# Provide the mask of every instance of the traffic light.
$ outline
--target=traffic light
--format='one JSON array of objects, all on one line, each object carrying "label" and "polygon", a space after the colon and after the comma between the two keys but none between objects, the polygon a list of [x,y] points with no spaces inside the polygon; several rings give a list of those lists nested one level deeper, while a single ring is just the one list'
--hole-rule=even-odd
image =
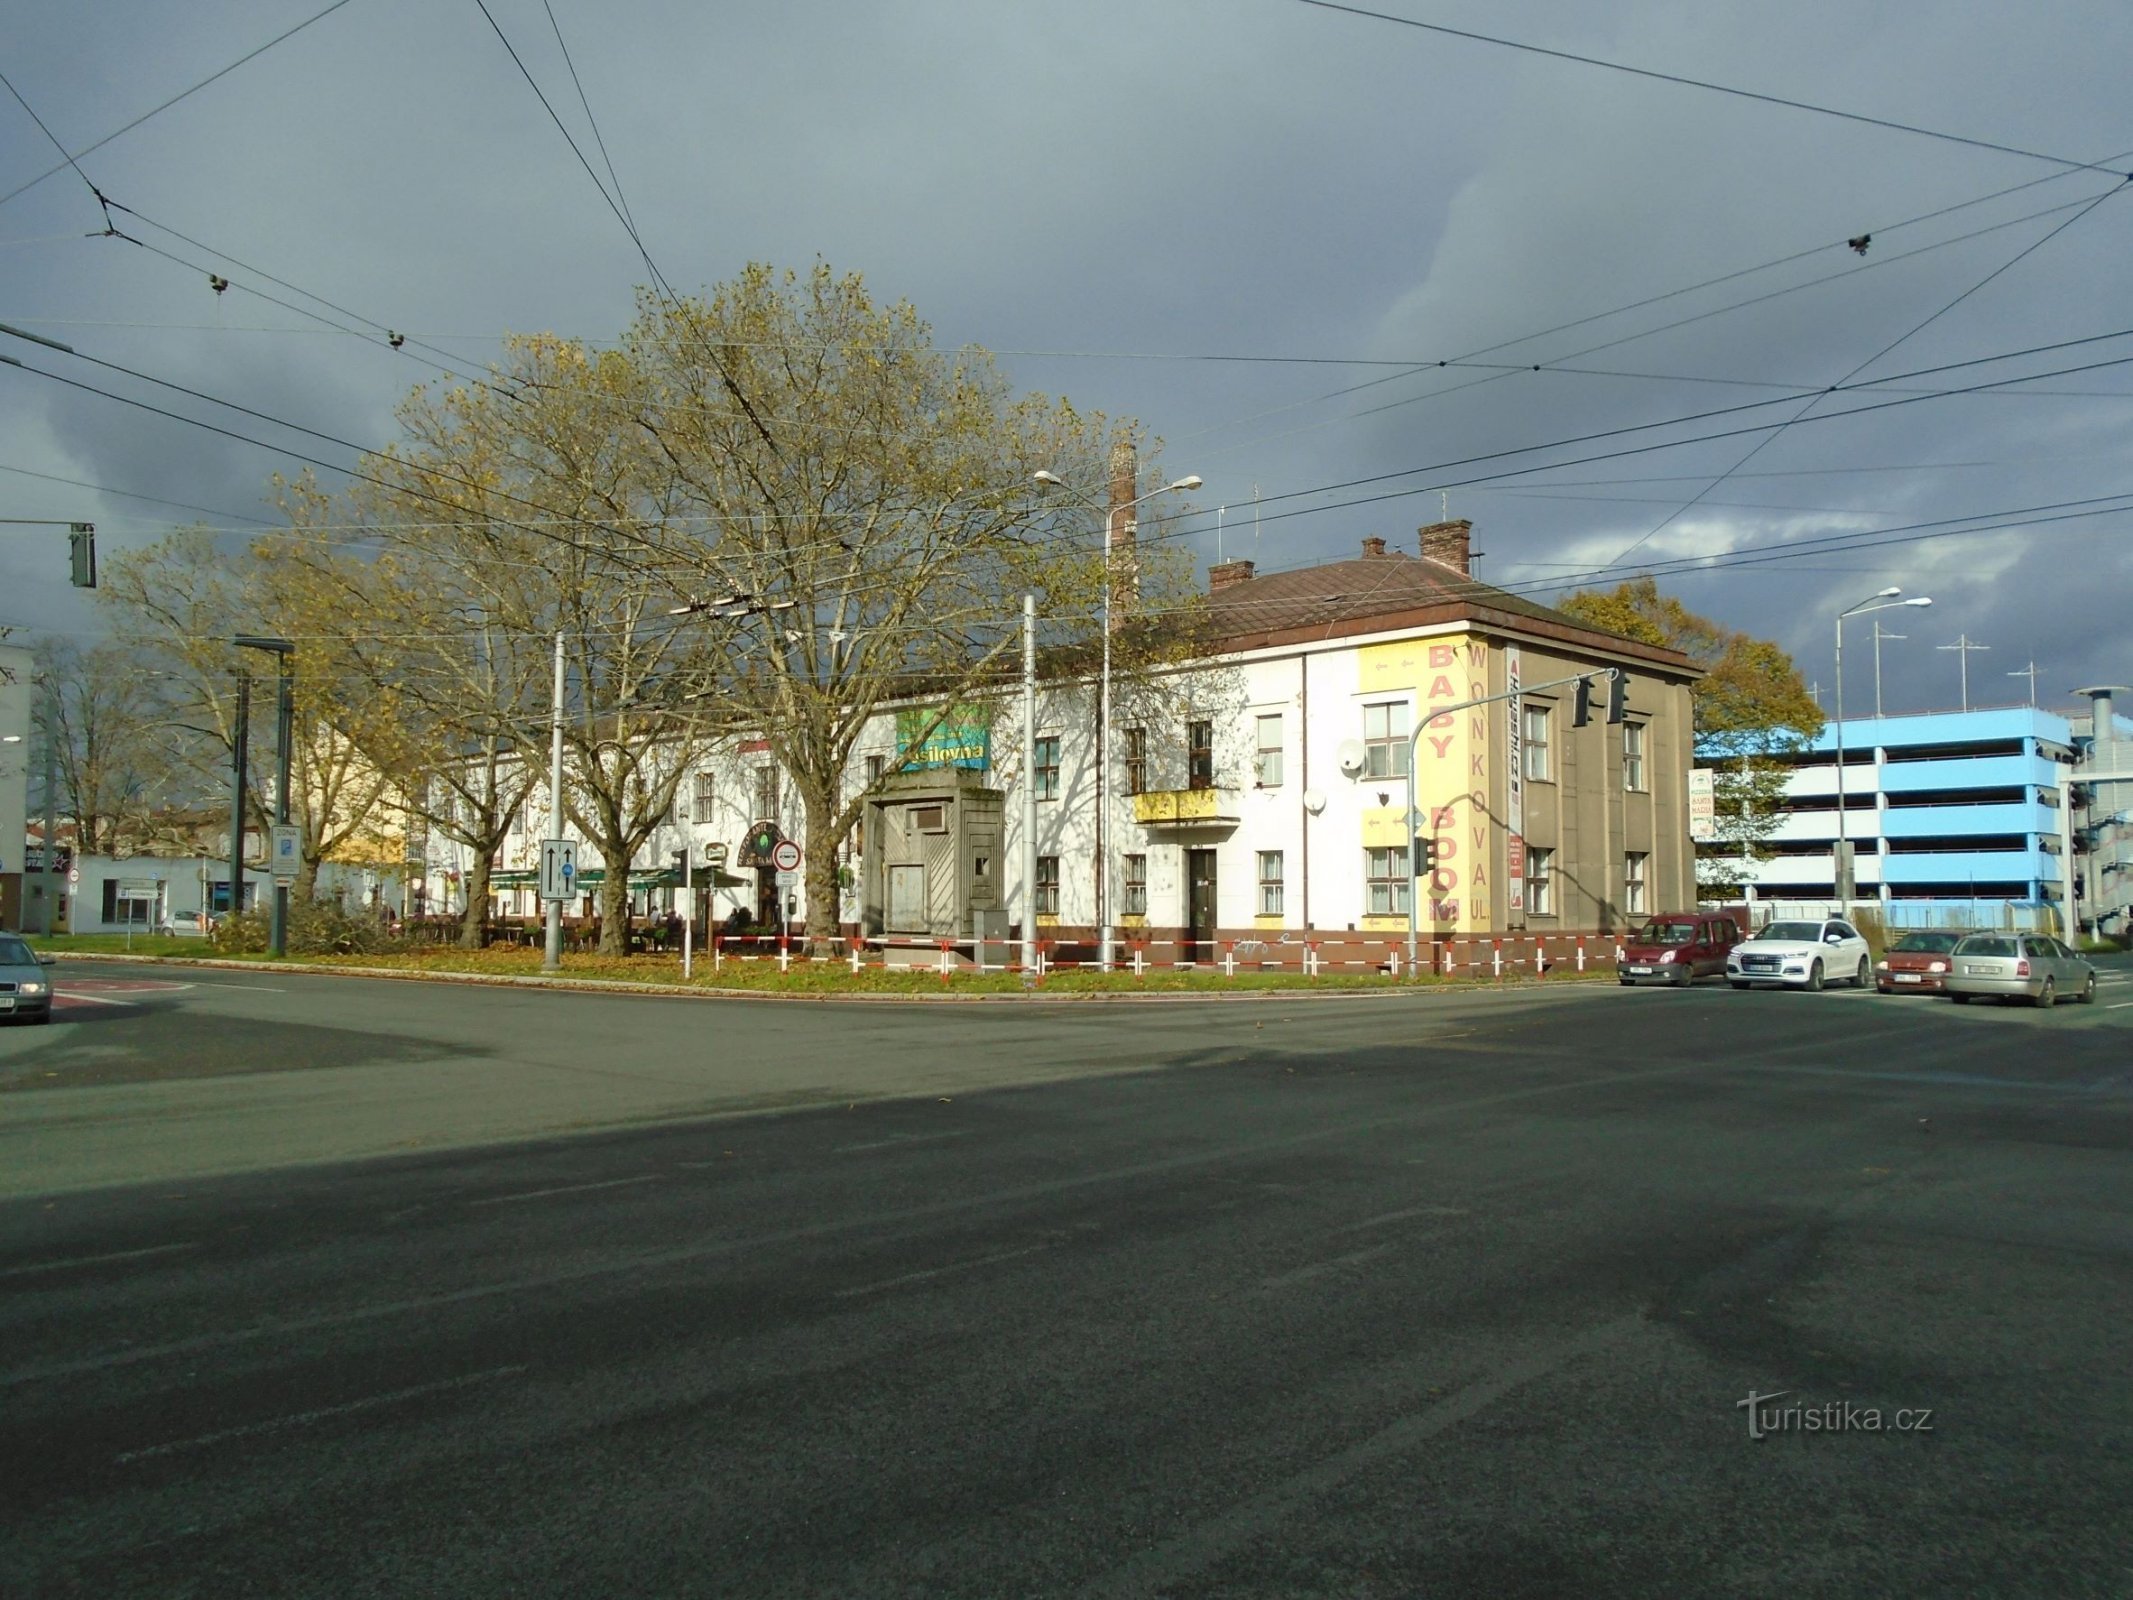
[{"label": "traffic light", "polygon": [[1439,843],[1434,837],[1418,835],[1412,840],[1412,877],[1419,879],[1430,876],[1435,869],[1439,854]]},{"label": "traffic light", "polygon": [[1591,680],[1586,677],[1581,677],[1576,680],[1572,727],[1582,727],[1588,725],[1591,719]]},{"label": "traffic light", "polygon": [[94,589],[96,585],[95,529],[92,523],[73,523],[70,531],[71,582],[73,586]]},{"label": "traffic light", "polygon": [[1615,668],[1610,684],[1606,720],[1609,725],[1622,724],[1626,719],[1626,700],[1628,684],[1627,673]]}]

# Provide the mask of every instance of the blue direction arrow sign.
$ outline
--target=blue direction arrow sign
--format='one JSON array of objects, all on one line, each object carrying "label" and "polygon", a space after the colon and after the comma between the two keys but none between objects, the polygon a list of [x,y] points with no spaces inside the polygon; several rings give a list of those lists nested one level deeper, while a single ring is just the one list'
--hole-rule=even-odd
[{"label": "blue direction arrow sign", "polygon": [[551,839],[543,842],[541,849],[538,890],[539,897],[546,900],[567,900],[574,897],[574,887],[577,871],[575,860],[575,842],[567,839]]}]

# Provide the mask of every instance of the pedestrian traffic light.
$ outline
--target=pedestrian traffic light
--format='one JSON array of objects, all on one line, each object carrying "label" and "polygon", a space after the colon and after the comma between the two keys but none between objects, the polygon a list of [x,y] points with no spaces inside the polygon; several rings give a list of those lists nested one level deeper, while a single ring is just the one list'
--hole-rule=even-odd
[{"label": "pedestrian traffic light", "polygon": [[96,588],[95,527],[90,523],[73,523],[70,531],[71,582],[74,587]]},{"label": "pedestrian traffic light", "polygon": [[1586,677],[1579,677],[1575,685],[1574,708],[1572,722],[1572,727],[1582,727],[1588,725],[1591,719],[1591,680]]},{"label": "pedestrian traffic light", "polygon": [[1626,719],[1626,701],[1628,682],[1628,675],[1620,669],[1615,669],[1610,684],[1606,720],[1609,725],[1622,724]]},{"label": "pedestrian traffic light", "polygon": [[1418,835],[1412,840],[1412,877],[1418,879],[1430,876],[1434,872],[1439,854],[1439,843],[1434,837]]}]

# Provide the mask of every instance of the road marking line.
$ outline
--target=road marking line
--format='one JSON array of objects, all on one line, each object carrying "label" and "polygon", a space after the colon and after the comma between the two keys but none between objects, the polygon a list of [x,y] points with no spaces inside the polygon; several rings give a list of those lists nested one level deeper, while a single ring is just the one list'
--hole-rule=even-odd
[{"label": "road marking line", "polygon": [[834,1297],[841,1299],[863,1296],[902,1286],[932,1280],[950,1274],[1035,1254],[1050,1248],[1047,1243],[1013,1250],[998,1252],[932,1269],[923,1270],[870,1284],[835,1291]]},{"label": "road marking line", "polygon": [[289,991],[282,988],[225,982],[218,980],[207,980],[193,985],[186,985],[182,987],[198,987],[208,989],[228,989],[281,994]]},{"label": "road marking line", "polygon": [[330,1407],[326,1407],[119,1454],[112,1459],[118,1465],[303,1426],[423,1396],[445,1392],[529,1371],[526,1365],[513,1365],[390,1392]]},{"label": "road marking line", "polygon": [[199,1242],[188,1242],[80,1257],[14,1267],[0,1270],[0,1278],[9,1278],[142,1258],[201,1248]]},{"label": "road marking line", "polygon": [[907,1145],[933,1142],[967,1136],[971,1129],[935,1133],[903,1136],[837,1147],[832,1150],[832,1154],[857,1153]]},{"label": "road marking line", "polygon": [[1422,1216],[1445,1217],[1470,1215],[1468,1209],[1435,1205],[1422,1205],[1388,1213],[1341,1226],[1335,1232],[1354,1232]]},{"label": "road marking line", "polygon": [[599,1190],[658,1181],[659,1174],[647,1174],[639,1176],[558,1187],[479,1199],[468,1202],[469,1206],[488,1206],[514,1203],[539,1198]]},{"label": "road marking line", "polygon": [[1273,1290],[1308,1281],[1330,1272],[1357,1265],[1387,1254],[1395,1247],[1392,1241],[1316,1263],[1262,1280],[1261,1289]]},{"label": "road marking line", "polygon": [[133,1001],[55,989],[53,998],[77,1002],[111,1006],[132,1007],[138,1004]]},{"label": "road marking line", "polygon": [[2114,1003],[2105,1006],[2104,1009],[2110,1010],[2121,1009],[2126,1009],[2133,1006],[2133,1001]]}]

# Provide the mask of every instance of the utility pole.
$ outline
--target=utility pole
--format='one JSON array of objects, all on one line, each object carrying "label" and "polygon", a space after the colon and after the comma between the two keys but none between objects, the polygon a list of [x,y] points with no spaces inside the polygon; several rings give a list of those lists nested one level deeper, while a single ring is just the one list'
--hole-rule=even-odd
[{"label": "utility pole", "polygon": [[1958,651],[1961,665],[1961,710],[1969,710],[1967,690],[1967,659],[1969,653],[1989,650],[1989,646],[1968,641],[1966,634],[1962,634],[1956,643],[1936,647],[1942,651]]},{"label": "utility pole", "polygon": [[[563,708],[565,683],[564,632],[558,628],[554,639],[553,684],[550,728],[551,736],[549,838],[553,840],[562,838],[563,818]],[[562,901],[551,898],[545,904],[545,930],[543,972],[552,973],[560,971]]]},{"label": "utility pole", "polygon": [[[56,930],[56,905],[62,879],[58,871],[57,843],[57,746],[60,733],[60,694],[58,681],[47,671],[47,712],[43,775],[45,806],[42,861],[44,885],[40,932],[48,939]],[[80,836],[80,823],[77,815],[77,843]]]},{"label": "utility pole", "polygon": [[1021,869],[1023,914],[1023,969],[1026,982],[1037,972],[1038,942],[1036,928],[1036,832],[1035,773],[1034,769],[1036,701],[1035,595],[1026,593],[1023,604],[1022,784]]},{"label": "utility pole", "polygon": [[2034,709],[2036,703],[2036,678],[2038,669],[2033,660],[2024,668],[2007,673],[2011,677],[2025,677],[2028,681],[2027,704]]},{"label": "utility pole", "polygon": [[233,739],[233,782],[230,857],[230,916],[242,915],[244,886],[244,838],[246,805],[250,684],[248,674],[239,669]]},{"label": "utility pole", "polygon": [[[231,641],[236,647],[272,653],[278,658],[277,700],[277,741],[278,777],[274,820],[278,829],[289,824],[293,745],[293,684],[291,659],[295,646],[287,639],[239,634]],[[278,849],[269,848],[269,857],[273,867],[273,891],[270,914],[270,954],[278,960],[286,954],[289,887],[279,870],[280,860]]]}]

